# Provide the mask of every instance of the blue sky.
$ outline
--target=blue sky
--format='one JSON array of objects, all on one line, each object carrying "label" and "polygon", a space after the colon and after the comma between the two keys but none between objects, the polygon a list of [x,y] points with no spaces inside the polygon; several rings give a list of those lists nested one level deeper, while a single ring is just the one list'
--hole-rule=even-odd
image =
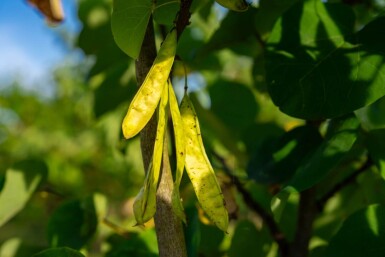
[{"label": "blue sky", "polygon": [[27,89],[37,88],[46,92],[40,92],[43,94],[51,94],[48,91],[52,90],[52,70],[70,54],[70,50],[62,42],[60,38],[59,32],[64,30],[72,34],[76,33],[80,30],[81,26],[77,19],[76,0],[66,0],[62,1],[64,5],[65,19],[64,23],[56,27],[52,27],[48,26],[44,18],[24,0],[0,0],[0,88],[4,88],[16,79]]}]

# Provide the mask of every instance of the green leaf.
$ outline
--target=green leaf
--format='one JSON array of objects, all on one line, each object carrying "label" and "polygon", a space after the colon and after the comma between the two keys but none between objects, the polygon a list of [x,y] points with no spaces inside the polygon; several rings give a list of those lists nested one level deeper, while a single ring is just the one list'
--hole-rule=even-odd
[{"label": "green leaf", "polygon": [[52,247],[58,247],[67,246],[75,249],[79,249],[86,244],[96,231],[98,218],[96,213],[94,199],[93,197],[88,197],[83,200],[73,200],[65,203],[55,210],[50,219],[48,225],[48,235],[49,241]]},{"label": "green leaf", "polygon": [[385,67],[383,57],[385,50],[385,32],[385,17],[381,17],[366,25],[361,31],[354,33],[354,15],[350,8],[345,5],[324,3],[318,0],[312,0],[299,3],[288,10],[276,24],[269,39],[266,60],[267,83],[269,92],[274,102],[283,112],[296,117],[307,119],[320,119],[340,116],[372,103],[381,97],[385,95]]},{"label": "green leaf", "polygon": [[33,257],[84,257],[84,255],[77,251],[67,247],[63,247],[61,248],[53,248],[45,250],[32,256]]},{"label": "green leaf", "polygon": [[289,190],[281,190],[278,194],[274,195],[271,200],[271,205],[270,207],[273,214],[276,221],[280,221],[282,216],[282,214],[285,208],[291,193],[290,194]]},{"label": "green leaf", "polygon": [[118,107],[122,103],[131,99],[134,95],[136,91],[136,82],[132,79],[127,78],[127,71],[128,67],[126,62],[117,65],[111,69],[106,71],[105,78],[98,88],[95,91],[94,107],[93,109],[96,117],[98,118],[102,116],[102,115],[111,111]]},{"label": "green leaf", "polygon": [[206,225],[202,223],[200,223],[200,227],[201,237],[199,248],[199,255],[197,256],[221,256],[220,253],[220,246],[224,238],[224,233],[212,225]]},{"label": "green leaf", "polygon": [[322,138],[317,129],[311,126],[302,126],[294,129],[285,134],[273,142],[267,141],[253,156],[248,166],[248,170],[249,178],[253,179],[261,183],[281,183],[291,178],[295,171],[299,166],[302,160],[314,152],[317,147],[321,144]]},{"label": "green leaf", "polygon": [[285,234],[286,238],[290,241],[294,240],[295,235],[297,228],[298,206],[299,197],[299,193],[291,191],[289,187],[282,190],[271,199],[270,206],[271,210],[276,221],[281,229],[283,234]]},{"label": "green leaf", "polygon": [[111,10],[111,6],[108,0],[84,0],[79,2],[79,8],[78,15],[82,23],[83,27],[79,35],[77,45],[88,55],[93,55],[96,59],[95,63],[87,76],[91,77],[108,69],[122,62],[127,63],[127,56],[116,44],[112,36],[110,14]]},{"label": "green leaf", "polygon": [[361,123],[364,128],[369,130],[376,129],[385,128],[385,97],[382,97],[377,101],[370,105],[360,109],[355,112]]},{"label": "green leaf", "polygon": [[385,142],[385,129],[376,129],[378,130],[373,130],[367,133],[366,138],[366,143],[370,154],[372,158],[376,160],[381,160],[379,159],[385,160],[385,145],[381,142]]},{"label": "green leaf", "polygon": [[380,129],[376,130],[373,130],[368,133],[366,137],[366,144],[370,155],[375,162],[380,171],[383,178],[385,179],[385,144],[383,143],[378,143],[381,142],[385,142],[385,129]]},{"label": "green leaf", "polygon": [[150,17],[152,9],[152,0],[115,0],[113,3],[113,11],[111,19],[112,32],[116,43],[127,55],[135,59],[139,56],[140,51],[141,47],[144,37],[145,33]]},{"label": "green leaf", "polygon": [[175,19],[180,7],[180,0],[157,0],[156,2],[156,6],[154,9],[154,19],[158,24],[167,25],[172,25]]},{"label": "green leaf", "polygon": [[385,225],[384,221],[385,213],[385,205],[372,205],[349,216],[335,236],[331,239],[332,240],[322,256],[335,257],[339,257],[343,256],[356,257],[368,256],[375,257],[384,257]]},{"label": "green leaf", "polygon": [[260,49],[256,49],[255,45],[257,44],[255,36],[255,29],[251,26],[245,25],[251,22],[257,12],[255,8],[251,8],[246,12],[242,13],[229,11],[221,22],[221,26],[217,29],[206,44],[204,45],[199,54],[201,56],[205,56],[209,52],[214,51],[218,51],[225,48],[229,48],[236,51],[238,53],[243,54],[248,56],[257,54],[255,51],[260,51]]},{"label": "green leaf", "polygon": [[254,224],[250,221],[246,220],[242,220],[238,222],[233,235],[230,248],[228,254],[229,257],[243,257],[247,256],[251,257],[266,256],[269,251],[271,244],[271,239],[268,235],[266,229],[261,229],[261,231],[258,231]]},{"label": "green leaf", "polygon": [[[79,35],[77,44],[87,55],[103,53],[102,52],[107,49],[112,50],[112,46],[113,47],[117,48],[111,36],[110,13],[111,7],[108,0],[84,0],[79,2],[79,7],[78,14],[79,18],[83,25],[83,28]],[[114,56],[116,54],[111,54]],[[110,44],[113,43],[114,45]]]},{"label": "green leaf", "polygon": [[271,207],[270,209],[272,199],[272,195],[268,188],[265,186],[259,183],[257,183],[251,180],[249,180],[244,186],[245,188],[249,193],[253,200],[259,204],[266,212],[271,213]]},{"label": "green leaf", "polygon": [[105,256],[106,257],[136,256],[147,257],[155,257],[159,256],[157,248],[158,248],[156,236],[154,229],[147,229],[139,233],[130,233],[127,235],[129,239],[123,237],[115,234],[106,239],[110,246],[108,251]]},{"label": "green leaf", "polygon": [[253,92],[242,84],[221,80],[219,80],[209,87],[209,91],[211,100],[211,108],[214,113],[226,124],[234,130],[241,130],[252,124],[256,117],[259,108],[258,108]]},{"label": "green leaf", "polygon": [[3,225],[24,208],[25,205],[41,182],[45,180],[48,173],[48,169],[45,163],[39,160],[25,160],[17,163],[6,171],[4,186],[0,194],[0,226]]},{"label": "green leaf", "polygon": [[258,11],[255,16],[254,23],[255,27],[262,39],[266,39],[266,38],[273,28],[274,25],[277,20],[287,9],[299,0],[260,0],[259,2]]},{"label": "green leaf", "polygon": [[111,67],[115,67],[121,65],[121,63],[127,64],[127,58],[126,54],[121,51],[116,45],[112,38],[111,40],[106,40],[102,41],[104,42],[103,46],[96,54],[96,59],[95,64],[94,64],[89,72],[88,77],[91,77],[107,70],[111,69]]},{"label": "green leaf", "polygon": [[188,226],[184,226],[184,232],[186,244],[186,248],[188,257],[198,257],[198,248],[201,241],[201,234],[199,220],[199,215],[197,210],[195,206],[188,205],[185,209],[186,217],[189,222]]},{"label": "green leaf", "polygon": [[364,144],[364,138],[360,132],[354,144],[347,154],[345,154],[336,166],[333,167],[317,185],[317,198],[322,198],[326,194],[342,183],[347,183],[343,181],[345,181],[355,174],[359,170],[363,168],[366,170],[367,150]]},{"label": "green leaf", "polygon": [[378,163],[378,168],[381,175],[384,180],[385,178],[385,160],[380,160]]},{"label": "green leaf", "polygon": [[385,204],[385,181],[375,168],[373,168],[366,171],[357,178],[358,189],[362,192],[360,192],[364,197],[364,202],[361,204],[364,206],[371,204]]},{"label": "green leaf", "polygon": [[286,185],[294,188],[298,191],[302,191],[316,184],[328,174],[332,168],[339,164],[339,163],[351,149],[357,138],[357,130],[360,124],[353,114],[349,116],[332,120],[327,134],[325,140],[309,158],[303,161],[293,177]]},{"label": "green leaf", "polygon": [[[188,25],[184,31],[179,39],[178,44],[178,54],[187,66],[193,70],[199,70],[200,72],[203,70],[220,70],[221,66],[219,62],[218,56],[211,53],[205,55],[199,54],[200,49],[205,45],[205,42],[200,38],[196,36],[195,30]],[[180,69],[183,71],[179,72],[180,76],[184,76],[184,69]]]},{"label": "green leaf", "polygon": [[281,127],[276,124],[272,122],[267,123],[255,123],[248,127],[244,130],[242,132],[241,138],[246,147],[247,150],[251,155],[258,151],[267,141],[273,141],[277,138],[283,135],[286,132]]}]

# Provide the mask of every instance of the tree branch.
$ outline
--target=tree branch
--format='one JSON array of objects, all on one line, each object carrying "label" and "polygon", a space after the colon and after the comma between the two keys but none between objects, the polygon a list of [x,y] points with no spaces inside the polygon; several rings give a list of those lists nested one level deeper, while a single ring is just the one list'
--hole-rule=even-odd
[{"label": "tree branch", "polygon": [[322,211],[327,201],[332,197],[339,191],[346,186],[354,182],[358,175],[362,173],[372,166],[373,162],[371,158],[369,157],[368,157],[365,163],[357,170],[349,176],[347,177],[339,183],[334,186],[331,190],[324,195],[318,200],[317,201],[317,207],[319,211]]},{"label": "tree branch", "polygon": [[[172,175],[169,160],[167,142],[167,137],[165,137],[162,164],[162,169],[157,194],[157,198],[155,220],[159,252],[159,257],[183,257],[187,256],[182,225],[181,221],[177,218],[172,210],[171,203],[171,196],[173,185]],[[138,60],[136,62],[136,73],[138,85],[141,85],[151,67],[156,56],[156,52],[154,32],[152,18],[150,18]],[[156,115],[154,115],[149,122],[141,132],[141,148],[143,161],[145,170],[147,170],[152,157],[154,144],[156,135],[157,125]]]},{"label": "tree branch", "polygon": [[173,188],[173,181],[169,159],[168,150],[168,141],[166,135],[164,141],[163,154],[162,171],[160,183],[159,182],[157,193],[157,210],[155,216],[155,225],[157,236],[160,257],[187,257],[187,253],[185,243],[184,234],[181,221],[175,214],[172,209],[171,196]]},{"label": "tree branch", "polygon": [[285,236],[276,223],[273,217],[268,212],[264,210],[264,208],[257,203],[250,194],[244,187],[240,181],[237,177],[232,175],[233,173],[226,163],[224,158],[217,153],[213,152],[214,157],[221,162],[223,170],[227,173],[228,176],[231,176],[232,180],[238,191],[242,196],[244,200],[248,207],[260,216],[267,227],[270,233],[274,240],[278,245],[280,253],[281,253],[281,257],[287,257],[288,255],[289,245],[285,237]]},{"label": "tree branch", "polygon": [[309,242],[311,238],[312,234],[313,223],[317,215],[323,208],[326,202],[334,195],[344,187],[348,185],[354,181],[358,175],[365,171],[373,165],[373,161],[368,157],[366,161],[359,169],[342,181],[335,186],[327,193],[323,197],[318,200],[316,198],[316,189],[317,188],[313,187],[300,193],[300,200],[298,212],[297,228],[295,238],[293,242],[290,246],[290,257],[307,257],[309,252]]},{"label": "tree branch", "polygon": [[[152,17],[151,16],[146,30],[144,39],[142,44],[140,53],[135,65],[136,71],[136,75],[138,86],[142,84],[155,59],[157,54],[156,50],[154,32]],[[152,157],[154,144],[155,140],[157,123],[155,115],[154,114],[148,123],[140,133],[141,141],[141,145],[142,157],[144,166],[144,170],[147,171],[150,162]]]},{"label": "tree branch", "polygon": [[181,0],[181,4],[179,13],[175,22],[176,28],[177,30],[178,40],[183,31],[190,23],[190,18],[191,16],[190,9],[192,2],[192,0]]},{"label": "tree branch", "polygon": [[316,204],[316,191],[314,187],[303,191],[300,194],[300,199],[298,211],[297,224],[296,232],[295,237],[293,242],[290,246],[290,257],[307,257],[309,250],[309,243],[312,233],[313,223],[318,211]]},{"label": "tree branch", "polygon": [[267,226],[268,230],[269,230],[271,235],[275,241],[278,245],[280,253],[281,253],[281,257],[287,256],[288,252],[288,243],[286,240],[285,236],[276,223],[273,217],[260,206],[252,197],[246,189],[242,185],[238,178],[235,178],[234,183],[237,189],[241,194],[246,204],[259,215]]}]

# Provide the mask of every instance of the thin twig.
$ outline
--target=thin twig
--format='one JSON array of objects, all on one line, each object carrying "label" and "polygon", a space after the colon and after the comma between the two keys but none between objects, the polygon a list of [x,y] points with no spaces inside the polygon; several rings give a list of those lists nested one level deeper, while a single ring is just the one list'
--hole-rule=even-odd
[{"label": "thin twig", "polygon": [[285,257],[288,256],[288,247],[289,245],[287,241],[285,236],[278,226],[273,217],[266,211],[264,209],[260,204],[256,202],[237,177],[232,175],[233,173],[226,163],[224,158],[217,153],[213,152],[214,157],[221,162],[223,170],[230,176],[232,177],[232,180],[237,189],[241,194],[245,202],[248,206],[251,209],[259,215],[267,226],[268,230],[275,241],[278,245],[280,253],[281,253],[281,257]]},{"label": "thin twig", "polygon": [[328,192],[324,195],[318,200],[317,201],[317,206],[319,210],[322,210],[328,200],[332,197],[343,188],[348,185],[355,181],[358,175],[369,169],[373,164],[372,158],[368,157],[365,163],[357,170],[349,176],[336,185]]},{"label": "thin twig", "polygon": [[117,234],[127,239],[131,238],[130,237],[130,232],[119,226],[106,218],[105,217],[102,221],[102,223],[109,227],[111,229]]}]

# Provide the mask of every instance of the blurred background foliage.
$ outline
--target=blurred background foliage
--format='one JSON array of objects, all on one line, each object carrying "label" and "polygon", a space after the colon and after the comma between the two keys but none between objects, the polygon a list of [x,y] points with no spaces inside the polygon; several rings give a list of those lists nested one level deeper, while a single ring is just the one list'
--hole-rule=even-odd
[{"label": "blurred background foliage", "polygon": [[[318,207],[322,210],[317,214],[310,243],[310,256],[341,256],[341,240],[353,240],[349,247],[360,240],[349,224],[365,227],[366,222],[384,230],[384,223],[375,223],[384,213],[384,206],[371,204],[385,204],[385,158],[384,154],[385,124],[385,98],[380,99],[342,118],[309,122],[286,115],[274,105],[268,93],[265,72],[266,43],[276,20],[296,1],[274,0],[255,1],[246,13],[229,12],[210,0],[194,0],[191,24],[184,32],[178,45],[178,54],[187,68],[189,88],[200,122],[206,148],[221,183],[231,218],[229,234],[224,234],[213,226],[197,206],[191,185],[185,175],[181,189],[189,224],[184,230],[189,256],[278,256],[278,246],[261,214],[251,207],[253,202],[258,203],[263,212],[272,217],[289,241],[295,238],[298,211],[299,191],[316,186]],[[157,256],[157,243],[152,221],[145,228],[133,227],[135,223],[132,211],[133,200],[143,182],[144,174],[138,137],[128,141],[123,140],[120,126],[129,102],[136,91],[135,62],[124,54],[115,44],[111,29],[112,0],[79,0],[78,15],[83,26],[74,48],[84,51],[85,58],[74,64],[64,64],[56,69],[54,76],[56,87],[55,95],[47,99],[23,90],[17,81],[1,90],[0,101],[0,213],[0,257],[19,257],[30,256],[50,247],[67,247],[78,250],[89,257]],[[367,0],[326,1],[340,3],[352,9],[356,16],[354,24],[356,31],[381,14],[385,5],[383,1]],[[172,20],[169,14],[179,9],[176,1],[162,0],[154,13],[155,27],[158,45]],[[175,89],[180,99],[183,92],[184,68],[181,62],[176,62],[173,73]],[[326,194],[356,173],[351,182],[325,199]],[[352,250],[348,256],[363,256]],[[372,256],[383,256],[380,248]],[[383,231],[374,240],[384,239]],[[366,165],[369,159],[376,165]],[[369,238],[371,231],[366,231]]]}]

